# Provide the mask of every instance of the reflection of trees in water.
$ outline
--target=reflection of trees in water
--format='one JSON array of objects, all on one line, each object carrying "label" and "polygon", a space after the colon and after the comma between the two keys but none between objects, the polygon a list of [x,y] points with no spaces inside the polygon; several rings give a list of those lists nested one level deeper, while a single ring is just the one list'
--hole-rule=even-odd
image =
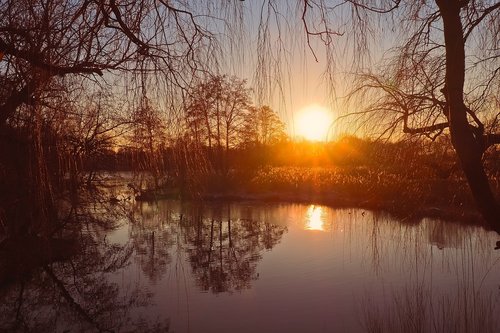
[{"label": "reflection of trees in water", "polygon": [[484,233],[480,228],[424,219],[418,226],[380,221],[374,221],[372,226],[365,226],[378,231],[371,233],[371,256],[374,261],[374,269],[377,274],[381,270],[392,271],[390,264],[401,267],[402,274],[399,280],[392,281],[389,288],[385,288],[382,296],[370,290],[366,291],[366,296],[361,302],[362,315],[365,329],[370,332],[499,332],[500,322],[497,318],[498,306],[497,301],[500,296],[498,274],[499,255],[493,249],[496,235]]},{"label": "reflection of trees in water", "polygon": [[160,280],[167,270],[168,266],[171,262],[170,249],[175,243],[175,226],[172,222],[169,209],[159,209],[158,204],[152,204],[144,203],[137,206],[132,223],[132,227],[129,234],[129,237],[133,245],[135,252],[134,258],[138,263],[145,275],[153,282]]},{"label": "reflection of trees in water", "polygon": [[195,280],[200,289],[206,291],[210,290],[215,293],[245,289],[250,287],[251,281],[257,279],[256,267],[258,262],[262,257],[262,251],[271,249],[278,243],[286,230],[285,226],[278,226],[262,220],[246,218],[239,216],[232,216],[230,206],[217,206],[205,207],[194,205],[189,205],[183,208],[176,205],[172,202],[165,201],[156,205],[142,204],[136,212],[130,236],[133,242],[136,252],[135,257],[144,273],[153,281],[158,281],[166,271],[171,260],[171,250],[181,251],[187,254]]},{"label": "reflection of trees in water", "polygon": [[457,290],[456,295],[441,295],[437,297],[429,286],[422,284],[409,286],[403,290],[393,293],[391,301],[384,308],[374,307],[368,302],[364,304],[364,322],[367,332],[484,332],[497,333],[500,329],[493,299],[476,289]]},{"label": "reflection of trees in water", "polygon": [[249,288],[251,281],[257,279],[256,267],[258,262],[262,257],[262,251],[274,247],[280,240],[287,228],[266,222],[255,220],[232,218],[229,205],[227,211],[227,216],[222,217],[223,214],[215,214],[211,217],[199,215],[188,217],[189,222],[185,224],[185,232],[188,245],[187,249],[193,273],[199,287],[203,290],[210,290],[215,293]]},{"label": "reflection of trees in water", "polygon": [[128,331],[155,332],[168,330],[168,322],[152,322],[133,315],[134,310],[148,305],[150,295],[137,287],[126,288],[112,281],[112,275],[128,265],[133,249],[128,243],[121,245],[110,243],[106,240],[106,232],[109,228],[106,217],[101,214],[95,215],[89,214],[83,215],[84,209],[76,210],[74,226],[82,226],[73,231],[77,236],[79,252],[69,260],[62,262],[53,262],[40,267],[33,267],[30,273],[18,281],[0,289],[0,331],[13,332],[96,331],[103,332]]}]

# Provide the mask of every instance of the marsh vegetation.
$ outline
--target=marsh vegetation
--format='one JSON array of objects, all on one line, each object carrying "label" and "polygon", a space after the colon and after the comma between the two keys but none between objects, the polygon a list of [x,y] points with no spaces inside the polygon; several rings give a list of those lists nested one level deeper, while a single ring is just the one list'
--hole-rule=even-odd
[{"label": "marsh vegetation", "polygon": [[[500,130],[498,45],[500,4],[494,0],[446,1],[329,1],[225,1],[145,0],[126,2],[114,0],[0,0],[0,299],[2,331],[167,331],[188,331],[237,329],[310,331],[328,328],[379,331],[494,331],[499,327],[492,314],[497,310],[491,272],[497,271],[494,244],[500,229]],[[336,109],[319,107],[319,93],[301,113],[293,108],[295,97],[307,93],[298,88],[300,62],[324,64],[325,99]],[[225,328],[201,315],[200,306],[217,312],[235,307],[249,311],[246,319],[235,314]],[[346,292],[359,293],[366,285],[374,284],[353,299],[362,306],[358,317]],[[378,274],[394,288],[389,295],[379,295]],[[183,311],[158,297],[166,293],[177,295]],[[327,322],[328,309],[348,319],[345,323]],[[261,282],[265,296],[251,301]],[[335,281],[352,283],[341,294]],[[284,263],[283,272],[265,266]],[[267,302],[282,310],[265,312]],[[369,261],[362,252],[363,245],[371,249]],[[344,261],[346,251],[353,254],[353,261]],[[243,324],[261,317],[255,327]],[[355,326],[354,318],[362,318],[363,327]],[[397,261],[404,272],[388,266]],[[435,293],[435,282],[444,292]]]}]

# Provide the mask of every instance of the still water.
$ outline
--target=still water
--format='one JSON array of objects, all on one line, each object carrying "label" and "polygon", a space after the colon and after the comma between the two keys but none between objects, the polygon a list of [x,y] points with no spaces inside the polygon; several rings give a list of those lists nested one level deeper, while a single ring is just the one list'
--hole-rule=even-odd
[{"label": "still water", "polygon": [[3,325],[18,330],[48,331],[231,332],[499,332],[500,326],[497,316],[500,311],[500,251],[493,250],[498,236],[478,227],[427,219],[416,221],[399,221],[385,214],[355,209],[334,209],[319,205],[239,203],[212,203],[202,206],[176,201],[163,201],[155,203],[137,203],[110,218],[113,223],[89,223],[81,233],[84,251],[70,262],[54,263],[36,272],[26,281],[12,286],[0,295],[4,302],[0,309]]}]

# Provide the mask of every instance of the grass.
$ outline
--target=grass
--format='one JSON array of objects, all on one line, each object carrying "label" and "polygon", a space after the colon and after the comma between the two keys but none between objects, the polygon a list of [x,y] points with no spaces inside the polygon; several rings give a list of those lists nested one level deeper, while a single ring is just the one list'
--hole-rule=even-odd
[{"label": "grass", "polygon": [[[379,142],[350,137],[346,137],[336,142],[325,143],[287,142],[276,145],[231,151],[225,163],[228,168],[224,170],[216,169],[220,162],[205,159],[206,164],[203,168],[197,167],[182,182],[174,181],[170,185],[172,197],[183,195],[213,199],[256,199],[265,201],[312,202],[341,207],[358,207],[370,209],[382,209],[404,218],[429,216],[460,220],[481,221],[466,181],[448,141],[430,143],[421,141]],[[485,167],[491,178],[494,191],[500,195],[498,153],[495,149],[485,156]],[[193,181],[194,192],[184,185]]]},{"label": "grass", "polygon": [[267,201],[312,202],[321,203],[339,207],[357,207],[369,209],[383,209],[401,217],[407,218],[428,216],[477,222],[481,220],[476,210],[466,182],[462,177],[456,176],[444,179],[427,175],[425,170],[406,174],[380,169],[371,169],[365,166],[361,167],[327,167],[267,166],[250,173],[235,173],[225,181],[225,186],[221,186],[221,179],[215,180],[216,186],[208,186],[209,190],[205,194],[205,198],[230,199],[255,199]]}]

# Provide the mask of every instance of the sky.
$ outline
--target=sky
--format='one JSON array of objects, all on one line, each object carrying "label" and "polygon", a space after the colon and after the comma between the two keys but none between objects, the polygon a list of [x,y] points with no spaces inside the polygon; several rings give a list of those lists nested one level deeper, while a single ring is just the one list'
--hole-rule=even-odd
[{"label": "sky", "polygon": [[[282,120],[286,123],[288,132],[293,137],[300,137],[300,128],[306,119],[302,116],[305,110],[322,108],[328,112],[331,120],[328,139],[334,139],[341,134],[353,134],[363,136],[346,122],[337,121],[337,117],[345,112],[347,107],[344,98],[348,91],[348,85],[343,77],[353,60],[347,36],[334,36],[335,50],[336,48],[334,78],[326,76],[326,71],[329,65],[325,46],[319,38],[311,37],[309,46],[301,17],[301,10],[294,7],[295,1],[281,2],[277,1],[279,14],[278,20],[268,5],[268,0],[250,0],[241,2],[243,17],[244,36],[230,42],[230,56],[226,66],[228,73],[248,80],[249,84],[254,90],[256,104],[266,104],[276,111]],[[263,47],[259,47],[259,23],[266,18],[269,13],[269,26],[268,43]],[[383,44],[372,40],[375,52],[380,57],[383,52],[375,50]],[[259,62],[259,51],[262,56],[262,48],[267,57],[265,63]]]},{"label": "sky", "polygon": [[[306,108],[314,105],[326,108],[332,115],[332,120],[337,111],[329,95],[330,86],[324,81],[323,76],[326,66],[326,59],[324,55],[324,46],[313,40],[314,50],[317,60],[311,50],[307,48],[305,35],[302,30],[300,18],[282,17],[280,24],[281,34],[278,33],[276,22],[271,12],[270,21],[269,58],[273,57],[280,61],[269,60],[269,63],[264,65],[258,62],[258,40],[259,22],[268,12],[266,6],[262,7],[264,0],[255,0],[242,2],[244,17],[244,41],[242,45],[237,44],[241,41],[236,41],[236,45],[232,47],[234,53],[226,65],[227,71],[231,74],[247,79],[255,94],[254,99],[257,104],[268,104],[280,117],[286,123],[289,134],[293,136],[297,134],[296,122],[300,113]],[[292,8],[281,8],[280,10],[284,15],[293,16]],[[282,45],[278,42],[280,37]],[[265,70],[259,71],[263,66]]]}]

